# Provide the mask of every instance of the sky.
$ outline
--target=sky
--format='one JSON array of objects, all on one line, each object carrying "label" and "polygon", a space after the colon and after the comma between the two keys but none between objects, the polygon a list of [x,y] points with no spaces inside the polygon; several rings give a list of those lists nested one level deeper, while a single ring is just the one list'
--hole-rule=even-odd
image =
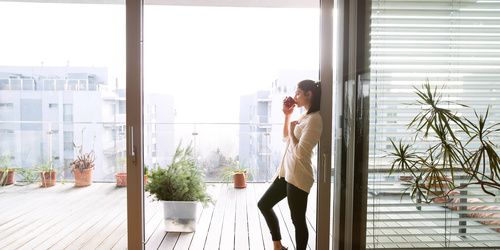
[{"label": "sky", "polygon": [[[238,122],[239,96],[269,88],[271,82],[277,78],[279,70],[300,69],[317,69],[319,60],[319,9],[246,8],[159,6],[146,6],[144,14],[144,76],[145,92],[173,94],[178,115],[176,122]],[[5,39],[0,39],[0,65],[15,66],[42,66],[108,67],[109,83],[114,83],[116,78],[122,87],[125,83],[125,7],[117,5],[58,4],[23,3],[0,2],[0,29]],[[192,104],[194,100],[204,103],[212,112],[207,112]]]}]

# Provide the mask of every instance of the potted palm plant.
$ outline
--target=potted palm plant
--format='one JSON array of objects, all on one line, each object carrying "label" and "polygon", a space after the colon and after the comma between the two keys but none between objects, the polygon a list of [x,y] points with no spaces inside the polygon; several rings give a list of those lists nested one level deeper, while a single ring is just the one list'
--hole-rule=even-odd
[{"label": "potted palm plant", "polygon": [[0,157],[0,184],[1,186],[14,184],[15,182],[15,170],[16,169],[12,168],[11,162],[12,158],[12,152],[6,154],[2,154]]},{"label": "potted palm plant", "polygon": [[193,155],[193,149],[190,145],[185,148],[179,143],[172,159],[172,162],[163,168],[159,166],[155,169],[149,169],[147,177],[148,179],[145,189],[155,201],[159,201],[163,204],[165,231],[172,232],[192,232],[196,230],[197,212],[200,203],[206,206],[213,202],[211,197],[207,190],[207,185],[204,179],[204,171],[196,161]]},{"label": "potted palm plant", "polygon": [[229,167],[223,168],[221,171],[221,177],[222,181],[227,183],[232,182],[234,183],[234,187],[237,188],[246,188],[247,184],[246,183],[247,178],[251,177],[253,173],[252,169],[246,166],[245,162],[244,162],[240,164],[238,160],[233,159],[229,159]]},{"label": "potted palm plant", "polygon": [[475,109],[471,113],[475,114],[475,121],[463,115],[466,111],[455,112],[447,107],[458,107],[469,108],[467,105],[442,101],[442,95],[436,86],[433,90],[428,81],[421,89],[414,88],[419,99],[412,105],[417,105],[422,109],[407,126],[414,136],[412,141],[407,142],[399,141],[399,143],[392,141],[393,149],[389,156],[393,158],[390,174],[395,170],[401,170],[410,174],[412,179],[408,181],[411,198],[422,197],[428,203],[434,200],[448,200],[450,194],[453,190],[460,189],[472,184],[480,185],[483,191],[488,194],[493,195],[493,189],[500,190],[500,158],[496,151],[497,145],[490,140],[499,136],[495,133],[499,131],[499,122],[491,123],[487,121],[489,112],[489,107],[483,115],[478,114]]},{"label": "potted palm plant", "polygon": [[[96,158],[93,144],[92,150],[87,153],[83,153],[83,140],[84,136],[83,135],[84,129],[82,129],[82,142],[78,147],[73,141],[73,145],[76,151],[77,155],[76,159],[69,163],[69,166],[74,174],[75,180],[75,186],[78,187],[90,186],[92,182],[92,172],[95,166],[95,160]],[[94,137],[94,142],[95,144],[95,135]]]}]

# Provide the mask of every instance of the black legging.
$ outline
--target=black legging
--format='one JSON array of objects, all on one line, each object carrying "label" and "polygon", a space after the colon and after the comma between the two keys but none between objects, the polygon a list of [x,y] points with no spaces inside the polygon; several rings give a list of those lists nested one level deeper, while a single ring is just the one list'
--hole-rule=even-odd
[{"label": "black legging", "polygon": [[271,233],[273,241],[281,241],[281,236],[278,218],[273,210],[273,208],[278,202],[287,197],[288,203],[290,209],[292,221],[295,227],[295,234],[297,249],[299,250],[306,249],[309,235],[307,226],[306,217],[307,201],[308,193],[286,182],[284,178],[279,178],[274,181],[269,188],[261,198],[258,203],[258,206],[262,213],[266,221]]}]

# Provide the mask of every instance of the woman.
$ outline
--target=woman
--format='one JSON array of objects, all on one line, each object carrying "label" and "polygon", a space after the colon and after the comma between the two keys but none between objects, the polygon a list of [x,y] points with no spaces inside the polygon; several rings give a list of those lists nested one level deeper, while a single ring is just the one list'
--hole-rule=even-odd
[{"label": "woman", "polygon": [[302,107],[307,111],[296,121],[289,122],[295,106],[288,108],[284,105],[283,110],[285,117],[283,132],[283,140],[286,144],[286,149],[281,163],[274,177],[270,186],[257,204],[262,213],[270,230],[275,250],[280,250],[289,249],[282,245],[278,218],[274,212],[272,207],[287,196],[288,204],[290,209],[292,221],[295,227],[295,234],[297,249],[306,249],[309,235],[306,220],[307,198],[314,181],[312,166],[313,149],[318,143],[322,130],[322,119],[319,113],[321,92],[321,88],[319,83],[311,80],[304,80],[298,83],[294,98],[297,107]]}]

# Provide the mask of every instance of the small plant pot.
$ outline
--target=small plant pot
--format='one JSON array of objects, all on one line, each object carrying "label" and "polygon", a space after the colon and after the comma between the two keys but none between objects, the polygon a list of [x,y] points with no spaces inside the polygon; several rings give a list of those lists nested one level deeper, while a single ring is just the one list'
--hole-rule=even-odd
[{"label": "small plant pot", "polygon": [[247,174],[245,173],[235,173],[233,179],[234,177],[234,187],[237,188],[246,188],[247,184],[246,185]]},{"label": "small plant pot", "polygon": [[161,201],[163,205],[164,218],[165,232],[194,232],[196,229],[199,202],[195,201]]},{"label": "small plant pot", "polygon": [[57,172],[56,171],[53,171],[49,172],[44,172],[40,173],[41,177],[41,182],[40,186],[43,187],[50,187],[55,185],[56,181]]},{"label": "small plant pot", "polygon": [[127,173],[117,173],[116,175],[115,173],[116,181],[116,186],[121,187],[127,186]]},{"label": "small plant pot", "polygon": [[81,171],[77,169],[73,169],[73,171],[75,178],[75,186],[77,187],[81,187],[90,186],[92,182],[92,173],[93,169],[91,168],[87,169],[83,169],[82,173]]},{"label": "small plant pot", "polygon": [[0,171],[0,185],[10,185],[15,183],[15,170],[10,170],[6,171]]}]

